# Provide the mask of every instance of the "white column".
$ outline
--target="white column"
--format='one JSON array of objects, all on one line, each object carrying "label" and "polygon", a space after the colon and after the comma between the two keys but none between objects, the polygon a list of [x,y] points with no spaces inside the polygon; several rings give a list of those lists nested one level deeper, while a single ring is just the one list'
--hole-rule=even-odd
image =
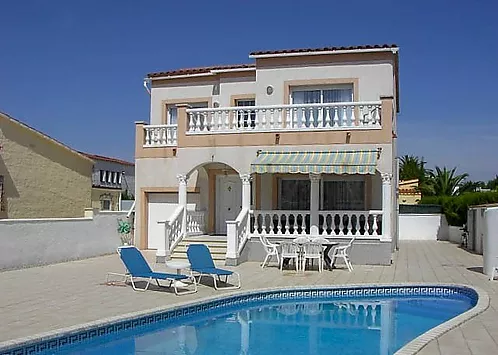
[{"label": "white column", "polygon": [[252,178],[250,174],[242,174],[241,173],[240,178],[242,182],[242,208],[245,209],[250,209],[251,201],[251,185],[250,183]]},{"label": "white column", "polygon": [[178,190],[178,203],[179,205],[184,207],[182,217],[182,226],[181,231],[182,235],[185,235],[186,231],[187,213],[187,183],[188,179],[187,175],[182,174],[178,174],[177,177],[179,185]]},{"label": "white column", "polygon": [[311,182],[310,207],[310,221],[311,223],[310,232],[312,236],[317,236],[319,232],[319,187],[321,175],[317,174],[311,174],[309,175]]},{"label": "white column", "polygon": [[382,209],[383,213],[382,218],[382,240],[391,240],[392,238],[392,184],[392,174],[384,173],[382,175]]}]

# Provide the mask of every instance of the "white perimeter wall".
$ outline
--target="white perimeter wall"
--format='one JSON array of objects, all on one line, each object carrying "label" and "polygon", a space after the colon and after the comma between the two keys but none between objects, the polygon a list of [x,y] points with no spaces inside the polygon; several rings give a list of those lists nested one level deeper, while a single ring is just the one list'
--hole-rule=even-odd
[{"label": "white perimeter wall", "polygon": [[440,214],[399,214],[399,240],[448,240],[448,225],[445,216]]},{"label": "white perimeter wall", "polygon": [[126,219],[126,212],[99,212],[98,215],[95,210],[93,217],[83,218],[45,219],[10,219],[0,220],[0,270],[13,269],[56,263],[72,260],[88,258],[116,252],[117,247],[121,245],[120,237],[117,231],[118,218]]}]

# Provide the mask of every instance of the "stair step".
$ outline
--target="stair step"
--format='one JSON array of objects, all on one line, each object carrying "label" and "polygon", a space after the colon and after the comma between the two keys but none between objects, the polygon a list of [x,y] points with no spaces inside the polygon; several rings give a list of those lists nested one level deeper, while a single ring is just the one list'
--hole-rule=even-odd
[{"label": "stair step", "polygon": [[[173,260],[178,260],[187,261],[188,259],[186,255],[172,255],[171,258]],[[226,259],[225,256],[213,256],[213,260],[217,262],[219,261],[223,261],[223,263]]]},{"label": "stair step", "polygon": [[[210,250],[213,249],[225,249],[227,248],[227,244],[215,243],[210,243],[206,244]],[[178,244],[176,248],[182,248],[186,249],[190,243],[184,243],[182,242]]]}]

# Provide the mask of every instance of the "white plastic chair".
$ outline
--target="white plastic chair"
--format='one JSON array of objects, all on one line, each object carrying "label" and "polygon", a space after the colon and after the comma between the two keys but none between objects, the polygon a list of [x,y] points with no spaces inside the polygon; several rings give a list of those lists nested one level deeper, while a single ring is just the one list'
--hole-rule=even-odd
[{"label": "white plastic chair", "polygon": [[491,275],[490,277],[490,281],[493,281],[496,276],[498,276],[498,256],[497,255],[496,260],[495,264],[492,267]]},{"label": "white plastic chair", "polygon": [[305,271],[306,263],[307,260],[311,260],[318,259],[318,268],[319,272],[323,272],[323,246],[319,243],[310,242],[303,245],[302,266],[303,273]]},{"label": "white plastic chair", "polygon": [[281,249],[280,269],[282,272],[283,268],[284,259],[288,258],[293,259],[296,266],[296,271],[299,271],[299,268],[300,258],[298,245],[292,242],[284,242],[280,243]]},{"label": "white plastic chair", "polygon": [[278,264],[280,264],[280,259],[278,249],[278,245],[270,242],[268,240],[265,236],[260,235],[259,237],[260,241],[262,244],[264,249],[267,254],[261,266],[263,268],[264,268],[266,264],[270,262],[271,258],[276,255],[277,263]]},{"label": "white plastic chair", "polygon": [[331,259],[331,263],[334,264],[335,260],[335,259],[339,258],[343,259],[350,273],[351,272],[353,271],[353,267],[350,261],[349,254],[350,249],[352,246],[355,239],[355,237],[353,237],[347,245],[339,246],[334,249]]}]

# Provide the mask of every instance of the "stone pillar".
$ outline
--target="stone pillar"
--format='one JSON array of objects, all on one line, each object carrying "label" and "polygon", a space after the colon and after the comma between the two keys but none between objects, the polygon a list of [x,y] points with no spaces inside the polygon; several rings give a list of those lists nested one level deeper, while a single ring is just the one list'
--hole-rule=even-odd
[{"label": "stone pillar", "polygon": [[310,234],[313,236],[318,236],[319,232],[319,187],[321,176],[318,174],[309,174],[311,182],[310,205],[310,223],[311,221]]},{"label": "stone pillar", "polygon": [[245,209],[250,209],[251,201],[251,180],[252,178],[250,174],[242,174],[241,173],[240,178],[242,182],[242,208]]},{"label": "stone pillar", "polygon": [[382,218],[382,240],[392,240],[392,174],[384,173],[382,175],[382,209],[383,213]]},{"label": "stone pillar", "polygon": [[183,213],[182,216],[182,225],[181,232],[184,236],[187,230],[187,224],[186,226],[187,220],[187,183],[188,179],[187,175],[181,174],[180,173],[177,177],[179,185],[178,190],[178,203],[179,205],[184,207]]}]

